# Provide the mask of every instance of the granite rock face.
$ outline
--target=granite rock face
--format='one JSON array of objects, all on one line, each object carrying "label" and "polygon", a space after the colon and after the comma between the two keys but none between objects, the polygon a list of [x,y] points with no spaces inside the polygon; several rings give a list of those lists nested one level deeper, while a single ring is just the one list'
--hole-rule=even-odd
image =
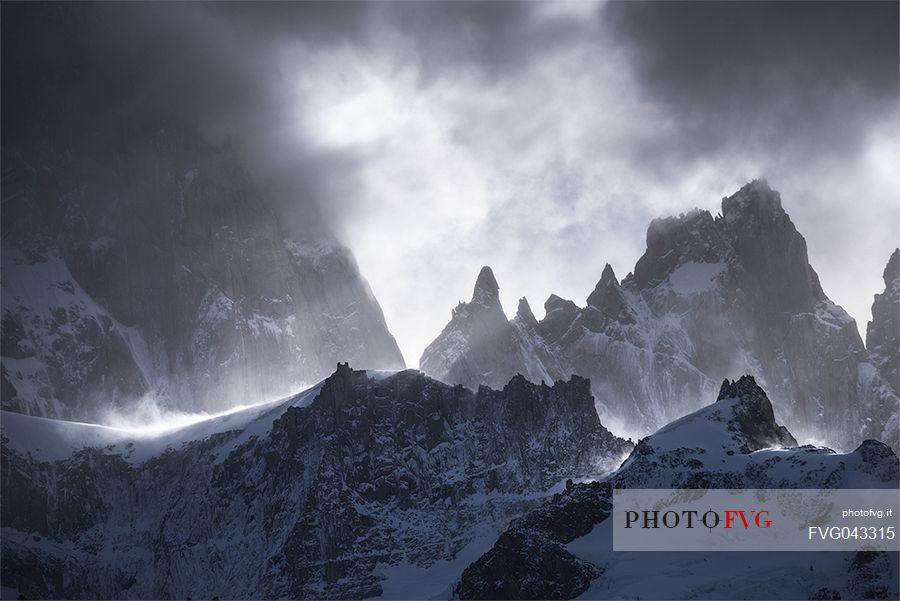
[{"label": "granite rock face", "polygon": [[[801,440],[816,440],[843,450],[853,448],[866,438],[880,439],[897,448],[899,438],[896,420],[898,398],[862,342],[853,318],[827,298],[808,259],[805,241],[782,206],[780,195],[758,179],[722,201],[722,213],[715,216],[703,210],[652,221],[648,229],[645,253],[621,283],[608,265],[584,307],[552,294],[545,304],[545,318],[530,321],[528,345],[507,333],[499,323],[499,310],[495,310],[495,330],[505,332],[491,340],[466,336],[466,331],[446,329],[424,353],[421,364],[425,373],[473,388],[489,379],[501,379],[519,373],[535,380],[576,374],[590,378],[602,420],[611,427],[643,435],[701,406],[702,400],[715,394],[717,383],[737,372],[752,373],[770,393],[776,414]],[[890,336],[890,301],[879,299],[877,324]],[[458,370],[485,347],[498,349],[494,354],[478,354],[478,370]],[[880,363],[890,366],[890,342]],[[502,355],[503,361],[491,361],[492,355]],[[434,351],[452,347],[450,354]]]},{"label": "granite rock face", "polygon": [[885,285],[885,291],[876,295],[872,307],[872,320],[867,323],[866,345],[876,366],[887,384],[891,386],[895,393],[900,391],[900,249],[895,249],[890,258],[883,274]]},{"label": "granite rock face", "polygon": [[[418,570],[457,559],[460,553],[533,507],[569,479],[597,477],[614,469],[634,446],[610,434],[598,420],[588,381],[576,377],[547,387],[516,377],[500,390],[445,385],[414,371],[370,374],[340,364],[336,372],[317,386],[286,401],[213,420],[155,439],[130,439],[118,432],[6,413],[3,417],[2,558],[2,583],[31,598],[357,598],[380,595],[396,570]],[[436,587],[449,586],[457,571]]]}]

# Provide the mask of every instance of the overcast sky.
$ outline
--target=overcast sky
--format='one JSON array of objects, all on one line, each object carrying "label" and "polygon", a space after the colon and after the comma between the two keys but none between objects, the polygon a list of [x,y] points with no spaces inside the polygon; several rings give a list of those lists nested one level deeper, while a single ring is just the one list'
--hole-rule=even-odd
[{"label": "overcast sky", "polygon": [[881,273],[900,236],[900,92],[898,88],[898,3],[779,3],[454,3],[192,4],[102,5],[91,23],[90,51],[102,59],[102,76],[123,88],[105,101],[182,112],[214,139],[237,138],[264,177],[288,177],[295,184],[282,200],[286,212],[319,206],[340,238],[353,250],[411,367],[444,325],[457,301],[468,300],[480,266],[492,265],[508,315],[525,295],[539,318],[551,292],[583,304],[608,261],[622,279],[642,253],[649,220],[699,207],[718,212],[720,200],[753,178],[766,177],[808,243],[810,259],[827,294],[866,327],[873,294],[882,290]]}]

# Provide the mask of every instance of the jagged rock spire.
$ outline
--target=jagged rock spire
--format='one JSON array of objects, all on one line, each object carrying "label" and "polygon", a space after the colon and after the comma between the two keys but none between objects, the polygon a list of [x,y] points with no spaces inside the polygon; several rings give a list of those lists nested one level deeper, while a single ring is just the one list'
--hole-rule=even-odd
[{"label": "jagged rock spire", "polygon": [[601,275],[601,279],[599,283],[610,285],[614,284],[617,285],[619,284],[612,267],[609,263],[606,263],[603,271]]},{"label": "jagged rock spire", "polygon": [[738,403],[734,407],[734,421],[728,428],[742,439],[741,451],[746,453],[769,447],[795,447],[798,443],[787,429],[776,422],[772,405],[766,393],[757,383],[753,375],[745,375],[735,381],[724,380],[717,398],[717,403],[737,399]]},{"label": "jagged rock spire", "polygon": [[725,399],[738,398],[751,398],[760,396],[765,397],[766,393],[757,383],[755,379],[752,375],[743,375],[740,379],[732,381],[725,379],[722,384],[717,398],[717,402]]},{"label": "jagged rock spire", "polygon": [[606,263],[600,279],[596,285],[594,291],[588,296],[587,304],[601,309],[603,299],[608,293],[609,289],[618,289],[619,283],[610,264]]},{"label": "jagged rock spire", "polygon": [[477,278],[473,291],[472,302],[484,305],[488,305],[499,304],[499,286],[490,267],[488,266],[483,266]]},{"label": "jagged rock spire", "polygon": [[621,318],[627,321],[631,321],[628,317],[629,312],[628,305],[611,265],[607,263],[604,268],[601,277],[594,290],[587,299],[587,304],[597,309],[605,316],[615,318]]},{"label": "jagged rock spire", "polygon": [[538,323],[526,298],[523,297],[519,299],[516,317],[522,322],[531,327],[537,327]]}]

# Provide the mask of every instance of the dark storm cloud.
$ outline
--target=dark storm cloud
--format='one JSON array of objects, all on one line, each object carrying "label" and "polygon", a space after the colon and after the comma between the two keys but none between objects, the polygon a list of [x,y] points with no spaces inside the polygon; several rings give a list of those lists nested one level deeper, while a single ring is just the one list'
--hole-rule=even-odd
[{"label": "dark storm cloud", "polygon": [[413,59],[419,62],[423,83],[427,84],[460,68],[475,70],[489,78],[503,78],[514,76],[532,60],[562,45],[577,43],[590,28],[591,22],[564,17],[544,19],[534,19],[538,3],[520,2],[435,2],[379,3],[375,12],[382,22],[412,37],[415,41],[417,53]]},{"label": "dark storm cloud", "polygon": [[[357,2],[3,4],[2,15],[3,140],[79,139],[94,130],[131,129],[145,134],[167,124],[198,129],[213,145],[231,139],[286,212],[303,215],[317,207],[352,247],[374,287],[406,355],[413,360],[445,320],[449,287],[464,297],[479,266],[491,261],[510,299],[527,293],[536,308],[550,291],[583,300],[608,260],[624,276],[639,256],[648,219],[701,205],[707,208],[750,178],[764,176],[784,193],[792,216],[806,235],[824,286],[836,280],[857,317],[865,316],[888,248],[895,244],[896,195],[890,195],[898,126],[898,3],[642,2]],[[853,221],[856,242],[841,229]],[[868,281],[854,277],[874,265]],[[861,197],[867,210],[850,209]]]},{"label": "dark storm cloud", "polygon": [[[373,54],[398,44],[400,36],[413,42],[408,60],[417,64],[423,85],[465,70],[493,82],[516,77],[521,69],[562,45],[592,47],[601,61],[604,37],[627,49],[646,96],[670,112],[679,126],[671,136],[623,150],[641,158],[695,156],[729,145],[835,144],[844,148],[858,138],[860,122],[896,100],[897,88],[898,3],[678,3],[612,2],[579,17],[534,18],[548,4],[504,2],[388,3],[315,2],[238,3],[3,4],[3,79],[6,122],[29,110],[38,97],[64,82],[67,110],[107,117],[121,113],[146,119],[175,118],[198,125],[214,137],[235,136],[269,147],[294,99],[284,93],[286,74],[276,58],[278,50],[293,43],[320,50],[347,44]],[[302,52],[294,69],[304,70]]]},{"label": "dark storm cloud", "polygon": [[280,76],[272,57],[273,50],[287,39],[299,38],[326,45],[357,37],[367,8],[351,3],[67,3],[3,3],[3,77],[6,99],[13,101],[56,87],[86,104],[78,109],[104,113],[111,108],[134,113],[138,110],[200,119],[223,112],[238,122],[272,98]]},{"label": "dark storm cloud", "polygon": [[805,146],[836,145],[846,150],[858,141],[873,113],[896,107],[898,87],[898,3],[772,2],[617,2],[606,5],[606,32],[630,51],[636,72],[647,95],[671,111],[680,126],[675,143],[681,153],[699,154],[714,151],[720,146],[749,144]]},{"label": "dark storm cloud", "polygon": [[231,139],[273,194],[306,211],[329,191],[331,171],[347,168],[353,157],[311,150],[286,127],[293,98],[285,92],[291,73],[284,73],[277,54],[282,47],[299,42],[322,49],[345,43],[362,43],[369,5],[348,3],[2,3],[2,36],[3,140],[5,148],[85,148],[88,139],[127,140],[165,128],[194,130],[215,145]]},{"label": "dark storm cloud", "polygon": [[[282,97],[284,76],[273,56],[280,47],[298,42],[320,50],[346,43],[374,52],[392,45],[396,32],[403,32],[414,38],[418,57],[425,67],[426,76],[439,76],[442,68],[462,64],[497,75],[506,72],[546,45],[562,41],[570,29],[560,23],[536,29],[529,24],[530,7],[526,4],[458,2],[448,3],[260,2],[190,3],[112,3],[3,3],[3,76],[10,115],[49,88],[64,88],[70,99],[78,103],[73,109],[109,115],[109,111],[185,117],[224,128],[227,120],[236,131],[255,126],[266,108]],[[302,54],[295,69],[303,71]],[[380,26],[374,32],[371,26],[376,20]]]}]

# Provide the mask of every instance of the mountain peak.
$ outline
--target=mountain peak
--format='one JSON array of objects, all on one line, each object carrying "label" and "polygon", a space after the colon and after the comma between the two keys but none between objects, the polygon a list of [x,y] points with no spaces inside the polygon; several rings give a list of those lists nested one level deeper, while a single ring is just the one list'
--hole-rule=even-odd
[{"label": "mountain peak", "polygon": [[587,299],[587,305],[597,309],[606,316],[633,321],[628,317],[629,313],[628,305],[612,267],[607,263],[604,268],[600,279],[592,292]]},{"label": "mountain peak", "polygon": [[722,200],[722,215],[729,224],[743,217],[754,215],[774,215],[785,214],[782,207],[780,193],[772,189],[765,179],[755,179],[745,185],[733,195]]},{"label": "mountain peak", "polygon": [[728,429],[738,435],[742,443],[741,451],[745,453],[769,447],[792,447],[798,444],[796,440],[785,427],[776,422],[772,405],[766,393],[757,383],[753,375],[745,375],[735,381],[724,380],[715,404],[732,404],[733,417],[729,421]]},{"label": "mountain peak", "polygon": [[742,288],[757,287],[761,296],[766,317],[773,324],[780,323],[784,315],[814,311],[815,304],[826,299],[817,275],[809,263],[806,242],[782,206],[780,194],[769,187],[765,180],[754,180],[729,197],[722,199],[722,218],[716,220],[723,234],[728,240],[735,258],[743,267],[746,281],[741,283]]},{"label": "mountain peak", "polygon": [[526,298],[523,297],[519,299],[517,310],[516,317],[525,324],[532,327],[537,327],[538,322]]},{"label": "mountain peak", "polygon": [[606,263],[600,279],[596,285],[594,290],[588,298],[586,302],[590,305],[600,308],[597,303],[606,292],[611,289],[618,289],[619,283],[610,264]]},{"label": "mountain peak", "polygon": [[478,276],[474,287],[472,301],[481,304],[494,304],[499,303],[499,287],[491,268],[488,266],[483,266]]},{"label": "mountain peak", "polygon": [[617,286],[619,283],[612,267],[609,263],[606,263],[602,273],[601,278],[599,283],[603,284],[607,284],[613,283]]},{"label": "mountain peak", "polygon": [[735,381],[730,381],[726,378],[722,384],[716,402],[727,399],[738,398],[751,398],[760,396],[765,397],[766,393],[757,383],[755,379],[752,375],[745,375]]}]

